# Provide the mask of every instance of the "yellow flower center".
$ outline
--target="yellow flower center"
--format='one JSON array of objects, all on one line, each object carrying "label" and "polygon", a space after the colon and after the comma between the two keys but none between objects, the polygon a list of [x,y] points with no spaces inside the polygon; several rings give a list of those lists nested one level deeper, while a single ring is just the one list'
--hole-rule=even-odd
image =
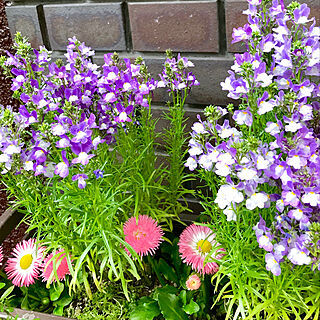
[{"label": "yellow flower center", "polygon": [[211,251],[212,247],[211,243],[207,240],[200,240],[197,244],[197,246],[198,250],[202,252],[203,253],[207,253]]},{"label": "yellow flower center", "polygon": [[24,270],[28,269],[31,265],[33,260],[33,258],[31,254],[27,254],[23,256],[20,261],[20,267]]},{"label": "yellow flower center", "polygon": [[143,232],[138,229],[138,230],[134,232],[134,236],[136,240],[138,240],[142,237],[146,237],[146,233]]}]

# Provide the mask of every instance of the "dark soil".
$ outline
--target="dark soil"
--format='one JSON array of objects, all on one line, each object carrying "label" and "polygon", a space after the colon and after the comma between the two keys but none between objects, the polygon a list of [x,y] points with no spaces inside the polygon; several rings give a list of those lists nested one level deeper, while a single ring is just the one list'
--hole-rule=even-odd
[{"label": "dark soil", "polygon": [[[6,51],[13,52],[12,47],[12,41],[9,29],[5,12],[5,0],[0,0],[0,55],[6,55]],[[16,245],[19,242],[24,238],[27,227],[25,224],[21,224],[21,225],[14,229],[5,240],[2,244],[3,247],[4,263],[10,255],[12,250]],[[2,73],[1,68],[0,69],[0,104],[5,106],[10,105],[17,109],[19,102],[11,97],[12,92],[10,88],[11,86],[11,80],[6,78]],[[7,196],[1,185],[0,186],[0,215],[7,209],[8,205]]]},{"label": "dark soil", "polygon": [[[25,237],[27,228],[28,227],[26,224],[22,223],[14,229],[11,232],[8,236],[3,242],[2,244],[3,250],[3,255],[4,259],[2,264],[4,265],[6,261],[11,254],[13,248]],[[4,211],[8,208],[8,205],[7,196],[1,185],[0,187],[0,215],[2,215]]]},{"label": "dark soil", "polygon": [[[5,0],[0,0],[0,55],[6,55],[6,51],[13,53],[12,46],[12,41],[7,21],[5,10]],[[11,94],[12,94],[10,87],[11,87],[11,80],[6,78],[2,73],[1,68],[0,69],[0,104],[5,106],[10,105],[16,108],[18,107],[18,101],[12,98]]]}]

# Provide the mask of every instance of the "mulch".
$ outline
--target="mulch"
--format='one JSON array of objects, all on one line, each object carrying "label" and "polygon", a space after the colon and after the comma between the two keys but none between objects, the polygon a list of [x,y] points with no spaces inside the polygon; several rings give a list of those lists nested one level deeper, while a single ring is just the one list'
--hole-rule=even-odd
[{"label": "mulch", "polygon": [[[2,245],[3,251],[3,258],[4,256],[3,264],[10,256],[13,248],[25,237],[28,226],[26,224],[22,223],[21,224],[11,231],[7,238],[3,241]],[[0,216],[2,215],[4,211],[8,208],[8,202],[6,193],[2,186],[0,186],[1,190],[0,191]]]},{"label": "mulch", "polygon": [[[0,0],[0,55],[6,55],[6,51],[13,52],[12,47],[12,41],[7,21],[5,10],[5,0]],[[17,228],[13,229],[9,235],[2,244],[3,247],[4,261],[10,256],[12,250],[16,245],[16,244],[22,240],[25,235],[27,228],[26,224],[20,224]],[[11,95],[12,93],[11,88],[11,80],[6,78],[3,74],[0,68],[0,104],[6,106],[10,105],[17,109],[19,105],[17,100],[13,99]],[[0,185],[0,216],[8,207],[8,203],[7,196],[5,192]]]},{"label": "mulch", "polygon": [[[5,0],[0,0],[0,55],[6,55],[6,51],[13,53],[12,45],[12,41],[8,24],[5,11]],[[12,98],[11,93],[12,95],[11,88],[11,80],[6,78],[3,74],[0,67],[0,105],[8,106],[9,105],[16,108],[18,107],[18,101]]]}]

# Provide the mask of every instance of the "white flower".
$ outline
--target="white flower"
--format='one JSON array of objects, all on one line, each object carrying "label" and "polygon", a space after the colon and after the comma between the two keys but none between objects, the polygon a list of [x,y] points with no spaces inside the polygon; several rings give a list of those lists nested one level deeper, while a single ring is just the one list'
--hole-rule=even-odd
[{"label": "white flower", "polygon": [[320,195],[314,192],[308,192],[302,196],[302,200],[304,203],[308,203],[312,206],[317,206],[320,202]]},{"label": "white flower", "polygon": [[292,210],[292,215],[296,220],[300,221],[304,215],[302,210],[300,209],[296,209]]},{"label": "white flower", "polygon": [[289,81],[285,78],[280,78],[280,79],[276,81],[281,87],[283,89],[288,89],[290,85]]},{"label": "white flower", "polygon": [[220,154],[219,151],[218,152],[215,148],[212,152],[208,153],[208,157],[212,160],[210,161],[217,162],[218,160],[218,158]]},{"label": "white flower", "polygon": [[276,201],[276,205],[277,209],[281,212],[283,212],[284,208],[284,203],[283,199],[280,199]]},{"label": "white flower", "polygon": [[71,95],[69,98],[69,102],[74,102],[78,100],[78,97],[75,95]]},{"label": "white flower", "polygon": [[215,173],[220,176],[224,176],[225,177],[231,173],[231,169],[229,165],[221,162],[217,162],[219,163],[216,163],[215,168]]},{"label": "white flower", "polygon": [[238,191],[235,187],[228,185],[223,185],[219,188],[215,202],[218,204],[219,208],[224,209],[228,206],[233,202],[238,203],[242,202],[244,199],[242,192]]},{"label": "white flower", "polygon": [[233,128],[223,128],[219,134],[218,135],[223,139],[230,137],[233,133]]},{"label": "white flower", "polygon": [[9,161],[10,159],[10,157],[8,156],[9,155],[4,153],[0,155],[0,163],[5,163]]},{"label": "white flower", "polygon": [[[124,91],[128,91],[132,89],[132,85],[128,82],[125,82],[123,85],[123,89]],[[159,86],[159,83],[158,84]]]},{"label": "white flower", "polygon": [[210,155],[204,154],[203,155],[199,157],[199,161],[198,161],[200,166],[206,170],[211,170],[213,165],[213,162],[209,156]]},{"label": "white flower", "polygon": [[128,117],[127,113],[123,111],[123,113],[122,111],[119,115],[119,120],[120,122],[124,122],[127,121]]},{"label": "white flower", "polygon": [[197,163],[195,159],[191,157],[189,157],[186,162],[185,165],[185,166],[189,168],[190,171],[192,171],[196,169],[197,167]]},{"label": "white flower", "polygon": [[223,210],[223,212],[227,217],[227,221],[236,221],[237,217],[235,212],[232,207],[233,206],[228,206],[227,208]]},{"label": "white flower", "polygon": [[117,75],[113,72],[109,72],[106,78],[107,80],[112,81],[116,80],[117,79]]},{"label": "white flower", "polygon": [[20,149],[21,151],[20,147],[17,146],[13,144],[11,144],[5,148],[4,153],[8,154],[9,155],[15,154],[16,153],[20,153]]},{"label": "white flower", "polygon": [[295,132],[301,128],[302,128],[302,125],[299,123],[294,121],[290,121],[288,125],[285,126],[285,129],[286,131]]},{"label": "white flower", "polygon": [[24,170],[29,171],[33,170],[33,162],[31,161],[26,161],[23,166]]},{"label": "white flower", "polygon": [[311,105],[308,105],[304,104],[302,105],[301,105],[299,109],[299,113],[305,116],[307,115],[311,115],[312,116],[313,109]]},{"label": "white flower", "polygon": [[257,113],[260,115],[264,114],[272,110],[273,110],[274,106],[274,104],[268,101],[261,101],[259,104],[259,108]]},{"label": "white flower", "polygon": [[313,163],[317,163],[319,158],[320,157],[316,154],[314,154],[308,159]]},{"label": "white flower", "polygon": [[280,128],[278,124],[276,123],[268,123],[266,129],[265,127],[265,131],[269,133],[274,136],[276,134],[280,132]]},{"label": "white flower", "polygon": [[308,86],[301,86],[300,91],[298,95],[298,97],[311,97],[312,93],[314,89],[313,85],[309,85],[311,86],[306,87]]},{"label": "white flower", "polygon": [[231,81],[230,77],[227,77],[225,80],[225,82],[220,82],[221,88],[222,86],[222,90],[231,91],[233,90],[233,86],[231,85]]},{"label": "white flower", "polygon": [[246,200],[246,208],[250,210],[252,210],[259,206],[260,209],[264,208],[265,204],[269,199],[267,195],[263,193],[254,193],[251,197]]},{"label": "white flower", "polygon": [[260,154],[257,159],[257,168],[258,170],[267,169],[269,166],[270,162],[262,157]]},{"label": "white flower", "polygon": [[245,168],[244,168],[239,172],[237,173],[237,177],[238,176],[240,180],[251,180],[256,177],[257,177],[257,171],[253,169]]},{"label": "white flower", "polygon": [[203,151],[200,147],[196,146],[193,147],[188,150],[188,151],[190,155],[190,156],[194,156],[199,155],[203,153]]},{"label": "white flower", "polygon": [[63,135],[66,131],[62,125],[60,124],[55,124],[57,125],[53,125],[52,130],[52,134],[58,136]]},{"label": "white flower", "polygon": [[301,251],[296,248],[291,248],[288,255],[288,259],[295,264],[300,265],[306,265],[310,264],[311,260],[311,259],[305,252]]},{"label": "white flower", "polygon": [[266,73],[262,73],[260,74],[256,77],[256,81],[261,82],[261,86],[264,87],[265,87],[269,86],[272,82],[273,75],[267,75]]},{"label": "white flower", "polygon": [[111,101],[114,101],[115,97],[115,94],[112,92],[108,92],[106,95],[104,100],[108,103]]},{"label": "white flower", "polygon": [[230,153],[221,153],[218,158],[218,161],[228,165],[234,164],[235,162],[235,161]]},{"label": "white flower", "polygon": [[293,155],[293,156],[287,159],[287,164],[288,164],[296,169],[300,169],[303,165],[303,162],[302,162],[300,157],[298,156],[300,155]]},{"label": "white flower", "polygon": [[194,123],[191,129],[195,132],[197,133],[195,134],[202,134],[206,133],[206,131],[202,123],[198,122],[197,122],[195,123]]}]

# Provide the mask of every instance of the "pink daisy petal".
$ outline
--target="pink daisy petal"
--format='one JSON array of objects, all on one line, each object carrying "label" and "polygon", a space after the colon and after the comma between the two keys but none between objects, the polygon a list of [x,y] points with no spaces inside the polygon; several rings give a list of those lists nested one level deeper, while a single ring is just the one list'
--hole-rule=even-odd
[{"label": "pink daisy petal", "polygon": [[[131,217],[124,225],[123,229],[125,237],[125,241],[133,248],[140,257],[150,254],[154,254],[156,249],[157,249],[162,241],[163,232],[160,226],[157,225],[157,221],[146,215],[139,215],[137,220],[135,217]],[[126,248],[127,253],[130,255],[130,251]]]},{"label": "pink daisy petal", "polygon": [[29,239],[28,241],[24,240],[23,242],[17,244],[13,251],[13,257],[9,258],[5,270],[9,279],[11,280],[14,285],[19,287],[32,285],[38,277],[40,272],[41,264],[43,257],[44,247],[36,247],[36,239]]},{"label": "pink daisy petal", "polygon": [[180,239],[178,244],[181,257],[184,263],[191,265],[192,269],[201,274],[211,274],[216,273],[219,269],[219,265],[215,262],[208,262],[204,264],[205,259],[209,255],[214,259],[221,259],[224,253],[216,254],[217,252],[226,251],[220,248],[215,252],[212,253],[212,248],[220,246],[220,244],[215,241],[215,235],[209,227],[192,224],[185,229],[180,236]]},{"label": "pink daisy petal", "polygon": [[53,263],[55,259],[55,262],[56,274],[55,276],[55,272],[54,274],[51,281],[56,281],[56,275],[58,275],[57,276],[60,281],[65,279],[65,275],[70,274],[69,266],[68,265],[65,251],[62,248],[54,253],[52,253],[48,256],[45,259],[43,264],[42,275],[44,281],[48,281],[51,277],[53,273]]}]

